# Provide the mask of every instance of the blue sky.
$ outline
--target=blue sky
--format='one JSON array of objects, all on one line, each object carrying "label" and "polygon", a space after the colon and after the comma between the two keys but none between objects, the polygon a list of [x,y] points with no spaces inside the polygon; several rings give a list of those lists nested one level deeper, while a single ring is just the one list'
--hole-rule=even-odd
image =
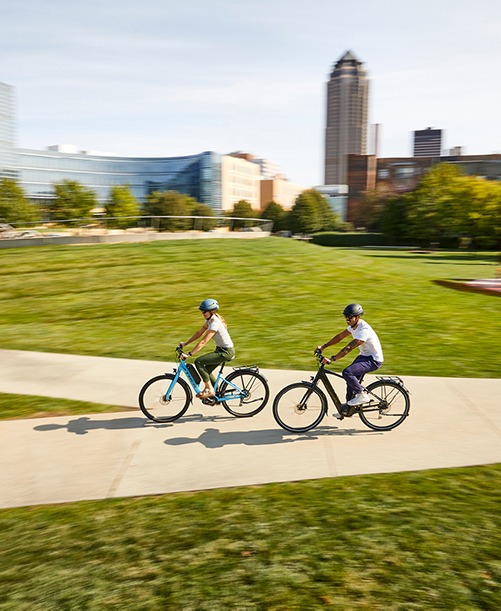
[{"label": "blue sky", "polygon": [[497,0],[357,0],[245,0],[121,0],[118,4],[94,0],[0,0],[0,81],[15,87],[17,123],[17,147],[40,149],[53,144],[75,144],[79,150],[103,151],[126,156],[178,156],[213,150],[222,153],[241,150],[275,161],[292,182],[306,186],[322,184],[326,85],[333,64],[349,48],[363,62],[370,78],[370,123],[381,124],[379,156],[411,156],[413,130],[431,127],[444,129],[444,147],[462,146],[465,154],[501,153],[501,2]]}]

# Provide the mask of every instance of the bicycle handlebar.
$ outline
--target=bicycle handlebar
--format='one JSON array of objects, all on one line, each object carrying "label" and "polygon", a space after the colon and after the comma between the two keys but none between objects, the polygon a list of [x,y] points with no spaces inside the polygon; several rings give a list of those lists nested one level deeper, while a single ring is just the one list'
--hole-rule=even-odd
[{"label": "bicycle handlebar", "polygon": [[322,350],[321,350],[317,348],[317,349],[314,350],[314,354],[318,361],[321,362],[324,357],[323,358]]},{"label": "bicycle handlebar", "polygon": [[188,354],[184,353],[183,349],[178,345],[177,347],[176,345],[175,351],[177,354],[179,360],[184,360],[188,358],[189,356]]}]

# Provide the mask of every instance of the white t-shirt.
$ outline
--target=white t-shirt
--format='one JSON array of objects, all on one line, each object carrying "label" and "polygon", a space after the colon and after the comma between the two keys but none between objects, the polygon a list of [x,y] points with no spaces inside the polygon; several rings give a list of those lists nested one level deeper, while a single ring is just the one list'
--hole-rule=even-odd
[{"label": "white t-shirt", "polygon": [[208,322],[208,330],[216,332],[213,338],[217,346],[223,348],[230,348],[234,347],[233,343],[226,327],[222,320],[216,315],[213,315]]},{"label": "white t-shirt", "polygon": [[376,333],[368,323],[361,318],[355,330],[348,325],[347,329],[351,334],[353,338],[365,342],[358,347],[361,355],[366,356],[372,356],[377,361],[382,363],[384,361],[382,347],[379,339]]}]

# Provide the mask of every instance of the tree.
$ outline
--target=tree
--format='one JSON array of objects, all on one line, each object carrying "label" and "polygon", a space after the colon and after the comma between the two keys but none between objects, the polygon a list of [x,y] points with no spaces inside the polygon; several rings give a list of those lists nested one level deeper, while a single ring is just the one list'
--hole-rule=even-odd
[{"label": "tree", "polygon": [[381,228],[382,218],[389,200],[395,196],[393,192],[388,190],[386,186],[378,186],[376,189],[367,191],[363,193],[361,199],[357,204],[352,215],[352,222],[357,227],[363,227],[369,231],[379,231]]},{"label": "tree", "polygon": [[439,241],[441,237],[456,235],[460,232],[458,228],[462,222],[462,207],[459,202],[458,191],[462,174],[458,168],[450,164],[439,164],[434,166],[426,173],[418,184],[417,188],[408,195],[408,211],[409,235],[423,244],[432,241]]},{"label": "tree", "polygon": [[338,217],[331,209],[327,200],[322,194],[314,189],[310,189],[303,192],[297,197],[294,205],[291,210],[289,217],[289,225],[292,232],[306,234],[322,231],[329,231],[338,227],[339,223]]},{"label": "tree", "polygon": [[69,180],[65,180],[54,184],[54,189],[55,195],[54,199],[49,201],[47,207],[51,220],[56,220],[79,219],[89,217],[92,211],[97,205],[97,199],[95,193],[90,189],[75,181]]},{"label": "tree", "polygon": [[393,243],[405,240],[408,234],[408,221],[407,217],[408,203],[406,195],[399,196],[395,195],[386,199],[378,226],[382,233]]},{"label": "tree", "polygon": [[[146,215],[155,216],[184,217],[190,216],[195,201],[194,199],[175,191],[157,192],[150,193],[144,207]],[[178,231],[185,231],[191,229],[192,223],[191,219],[187,218],[160,218],[157,225],[160,230],[173,232]]]},{"label": "tree", "polygon": [[21,224],[35,221],[39,219],[40,215],[38,208],[27,199],[23,189],[14,179],[8,178],[2,178],[0,181],[0,221],[15,224]]},{"label": "tree", "polygon": [[465,184],[467,181],[468,197],[462,230],[463,235],[473,238],[474,244],[482,248],[497,248],[501,241],[501,184],[496,181],[489,181],[479,177],[465,177]]},{"label": "tree", "polygon": [[129,186],[123,185],[112,187],[108,200],[105,206],[106,215],[111,218],[107,221],[109,227],[124,228],[132,226],[136,224],[138,218],[126,218],[129,217],[137,217],[140,213],[140,205],[132,193]]},{"label": "tree", "polygon": [[287,214],[281,205],[274,201],[270,201],[261,213],[260,216],[261,219],[267,219],[273,221],[273,231],[276,232],[281,231],[285,229],[285,221]]},{"label": "tree", "polygon": [[[196,202],[191,210],[191,215],[197,217],[213,217],[214,213],[213,209],[208,205]],[[217,223],[216,219],[210,218],[202,218],[194,220],[194,228],[203,231],[208,231],[215,228]]]},{"label": "tree", "polygon": [[[234,204],[233,212],[232,210],[229,214],[229,216],[234,217],[241,219],[250,219],[257,218],[258,214],[257,211],[254,210],[249,202],[245,200],[240,200]],[[237,229],[244,228],[247,224],[246,220],[234,220],[232,225],[233,229]]]}]

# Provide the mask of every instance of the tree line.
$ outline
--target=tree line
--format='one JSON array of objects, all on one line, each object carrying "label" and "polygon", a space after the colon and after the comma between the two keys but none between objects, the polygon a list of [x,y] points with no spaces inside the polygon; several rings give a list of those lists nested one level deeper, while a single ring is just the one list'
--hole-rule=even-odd
[{"label": "tree line", "polygon": [[[193,228],[205,231],[212,229],[217,225],[213,209],[191,197],[175,191],[155,191],[149,195],[142,206],[127,185],[112,187],[108,198],[104,205],[104,215],[108,227],[125,229],[137,225],[138,218],[142,216],[156,217],[155,227],[162,231],[181,231]],[[67,180],[54,184],[54,196],[40,205],[34,204],[26,197],[22,188],[14,179],[6,178],[0,180],[0,221],[17,225],[45,220],[58,223],[90,218],[98,203],[95,193],[90,189],[75,181]],[[246,226],[246,221],[255,218],[270,220],[274,222],[274,231],[289,231],[302,234],[339,229],[341,225],[337,216],[331,209],[326,199],[319,192],[312,189],[300,194],[291,210],[287,211],[275,202],[270,202],[263,211],[256,211],[246,199],[236,202],[232,210],[225,212],[225,216],[234,217],[231,227],[237,230]],[[182,217],[197,217],[194,223],[192,218]]]},{"label": "tree line", "polygon": [[382,233],[387,239],[389,243],[408,242],[427,244],[435,242],[452,247],[471,244],[479,248],[497,248],[501,241],[501,182],[487,180],[478,176],[467,176],[458,166],[444,163],[432,167],[421,179],[414,190],[404,194],[393,192],[382,187],[373,191],[365,193],[362,201],[356,212],[354,220],[357,225],[366,227],[369,231]]},{"label": "tree line", "polygon": [[[375,191],[366,192],[354,213],[353,226],[385,235],[388,244],[415,242],[426,244],[437,242],[444,245],[457,246],[462,241],[480,248],[496,248],[501,242],[501,181],[489,181],[477,176],[466,176],[456,165],[438,164],[430,169],[421,179],[414,190],[406,193],[395,193],[380,185]],[[163,231],[179,231],[191,229],[210,230],[217,224],[212,208],[186,195],[173,191],[154,191],[141,206],[128,186],[114,186],[104,206],[104,213],[108,227],[126,228],[136,226],[139,216],[168,217],[178,218],[157,218],[156,227]],[[0,221],[18,225],[43,220],[59,222],[90,217],[99,203],[93,191],[74,181],[67,180],[54,184],[54,196],[41,206],[33,204],[25,195],[20,185],[13,179],[5,178],[0,180]],[[285,210],[278,202],[270,201],[262,211],[256,211],[247,200],[239,200],[225,215],[242,219],[232,221],[232,228],[237,230],[246,226],[246,219],[260,218],[273,221],[273,231],[303,234],[331,231],[345,231],[354,227],[341,221],[331,208],[326,198],[316,190],[310,189],[299,194],[290,210]],[[193,219],[181,217],[200,217],[194,224]]]}]

